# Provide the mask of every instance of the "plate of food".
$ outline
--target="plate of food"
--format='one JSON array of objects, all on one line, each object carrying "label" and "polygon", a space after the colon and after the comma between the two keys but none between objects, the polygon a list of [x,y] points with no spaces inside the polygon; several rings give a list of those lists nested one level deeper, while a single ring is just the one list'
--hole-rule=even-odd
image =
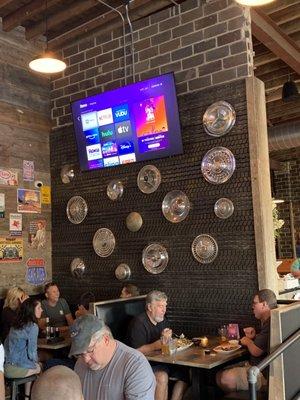
[{"label": "plate of food", "polygon": [[215,352],[223,354],[228,354],[232,353],[241,348],[241,345],[237,344],[233,345],[233,344],[226,343],[218,346],[213,349]]},{"label": "plate of food", "polygon": [[193,345],[193,342],[190,340],[186,338],[179,338],[177,339],[176,340],[176,344],[177,352],[180,351],[186,350],[187,349]]}]

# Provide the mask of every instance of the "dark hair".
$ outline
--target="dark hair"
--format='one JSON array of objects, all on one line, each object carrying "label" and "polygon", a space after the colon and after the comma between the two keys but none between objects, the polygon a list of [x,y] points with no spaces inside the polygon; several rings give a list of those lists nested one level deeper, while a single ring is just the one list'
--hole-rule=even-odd
[{"label": "dark hair", "polygon": [[132,284],[128,283],[130,284],[125,284],[122,289],[122,290],[125,289],[125,291],[129,294],[134,297],[140,295],[140,291],[138,287],[136,285]]},{"label": "dark hair", "polygon": [[271,310],[277,308],[277,301],[275,293],[272,290],[268,289],[261,289],[257,294],[258,297],[260,302],[266,302]]},{"label": "dark hair", "polygon": [[82,305],[87,311],[89,308],[89,303],[94,302],[95,302],[95,295],[91,292],[84,292],[80,297],[79,304],[77,305]]},{"label": "dark hair", "polygon": [[58,286],[55,282],[50,282],[46,284],[44,288],[44,293],[46,293],[49,288],[53,286],[59,287]]},{"label": "dark hair", "polygon": [[37,323],[37,319],[35,315],[35,307],[39,304],[41,303],[40,300],[33,298],[27,298],[21,305],[18,311],[17,317],[13,324],[13,327],[17,329],[22,329],[26,324],[31,323]]}]

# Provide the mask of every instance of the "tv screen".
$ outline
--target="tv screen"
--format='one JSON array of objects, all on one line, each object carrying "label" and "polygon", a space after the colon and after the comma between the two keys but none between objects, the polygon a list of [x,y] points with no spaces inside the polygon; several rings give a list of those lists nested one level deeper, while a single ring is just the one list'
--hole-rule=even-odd
[{"label": "tv screen", "polygon": [[90,304],[90,311],[95,315],[102,319],[105,323],[111,330],[114,337],[115,338],[123,342],[125,341],[128,325],[132,318],[142,313],[145,309],[145,300],[146,296],[145,295],[123,299],[110,300],[93,303]]},{"label": "tv screen", "polygon": [[122,87],[117,89],[76,101],[72,103],[72,112],[80,165],[83,171],[160,158],[183,153],[174,77],[173,73],[169,73]]}]

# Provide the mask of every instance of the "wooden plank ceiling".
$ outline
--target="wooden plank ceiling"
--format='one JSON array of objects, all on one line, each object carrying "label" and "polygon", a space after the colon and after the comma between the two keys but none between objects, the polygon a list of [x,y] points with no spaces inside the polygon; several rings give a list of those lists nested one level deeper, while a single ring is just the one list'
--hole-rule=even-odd
[{"label": "wooden plank ceiling", "polygon": [[[274,3],[251,10],[253,35],[255,75],[265,82],[268,120],[270,126],[293,120],[300,119],[300,99],[289,103],[283,103],[281,99],[282,85],[291,77],[300,87],[300,0],[275,0]],[[87,35],[96,30],[106,31],[120,25],[120,18],[116,13],[110,12],[106,6],[95,0],[0,0],[0,17],[2,17],[2,29],[7,32],[20,25],[24,27],[26,38],[31,40],[47,32],[49,48],[57,49],[78,38]],[[135,0],[130,2],[130,16],[133,21],[153,13],[161,9],[173,6],[175,0]],[[124,4],[126,0],[104,0],[124,13]],[[177,0],[180,4],[186,0]]]}]

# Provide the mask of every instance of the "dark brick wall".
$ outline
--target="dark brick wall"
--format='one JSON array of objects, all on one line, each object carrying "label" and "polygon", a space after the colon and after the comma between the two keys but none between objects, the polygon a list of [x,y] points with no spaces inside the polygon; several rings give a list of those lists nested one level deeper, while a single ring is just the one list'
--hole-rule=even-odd
[{"label": "dark brick wall", "polygon": [[[152,161],[162,173],[162,183],[157,191],[150,195],[141,194],[136,184],[137,174],[145,163],[138,163],[87,172],[79,172],[76,146],[72,127],[60,128],[51,135],[51,164],[53,205],[53,277],[60,285],[62,293],[71,302],[76,304],[80,295],[85,291],[94,291],[98,300],[118,297],[122,284],[114,276],[115,269],[120,262],[128,263],[132,271],[131,281],[140,287],[143,294],[155,288],[166,291],[169,297],[169,317],[176,333],[183,331],[189,336],[216,332],[216,327],[223,323],[237,322],[244,326],[249,324],[251,319],[251,302],[253,294],[258,288],[250,171],[249,160],[245,82],[243,80],[179,96],[179,105],[184,151],[182,155]],[[214,146],[227,146],[236,157],[236,170],[229,181],[221,185],[212,185],[205,181],[201,173],[201,161],[206,152]],[[212,103],[226,98],[234,107],[237,113],[237,121],[230,133],[220,138],[212,138],[205,133],[201,121],[206,108]],[[186,220],[178,224],[172,224],[162,216],[161,206],[164,196],[172,189],[184,190],[193,205]],[[158,241],[168,249],[170,263],[162,274],[152,275],[143,268],[141,260],[144,247],[150,243]],[[210,264],[200,264],[192,257],[191,246],[194,238],[201,233],[208,233],[216,239],[219,247],[218,257]],[[98,257],[92,247],[93,234],[101,227],[107,227],[114,232],[116,239],[116,250],[107,258]],[[66,204],[73,195],[81,195],[86,199],[89,209],[86,219],[79,225],[72,225],[66,217]],[[226,220],[217,219],[212,208],[219,197],[228,197],[234,202],[235,208],[233,216]],[[107,183],[116,178],[121,179],[125,187],[123,199],[118,202],[111,202],[106,195]],[[70,263],[75,256],[83,258],[88,269],[85,275],[80,281],[70,275]],[[126,216],[134,210],[142,215],[144,223],[140,231],[134,233],[127,230],[125,223]],[[67,163],[76,165],[76,177],[70,184],[64,185],[60,179],[61,166]]]},{"label": "dark brick wall", "polygon": [[[177,85],[177,94],[187,93],[244,77],[249,76],[252,70],[252,47],[250,29],[250,19],[248,9],[241,7],[233,0],[211,0],[206,3],[200,0],[187,0],[182,4],[180,16],[177,7],[172,7],[137,21],[133,24],[134,32],[134,39],[136,80],[146,79],[152,76],[174,71]],[[124,84],[124,66],[122,29],[108,32],[92,36],[62,49],[62,55],[68,66],[65,72],[52,80],[52,115],[54,127],[64,126],[71,123],[70,102],[81,98],[118,87]],[[127,55],[128,74],[132,74],[131,63],[131,57]],[[130,45],[126,52],[130,53]]]},{"label": "dark brick wall", "polygon": [[[285,167],[282,171],[274,171],[273,190],[276,198],[285,200],[285,202],[277,205],[277,207],[279,214],[279,218],[283,219],[285,223],[280,232],[278,240],[278,256],[281,258],[293,258],[292,236],[294,233],[295,241],[300,243],[300,160],[295,160],[284,163]],[[290,201],[292,204],[292,212],[294,220],[294,225],[291,224],[290,212]]]}]

